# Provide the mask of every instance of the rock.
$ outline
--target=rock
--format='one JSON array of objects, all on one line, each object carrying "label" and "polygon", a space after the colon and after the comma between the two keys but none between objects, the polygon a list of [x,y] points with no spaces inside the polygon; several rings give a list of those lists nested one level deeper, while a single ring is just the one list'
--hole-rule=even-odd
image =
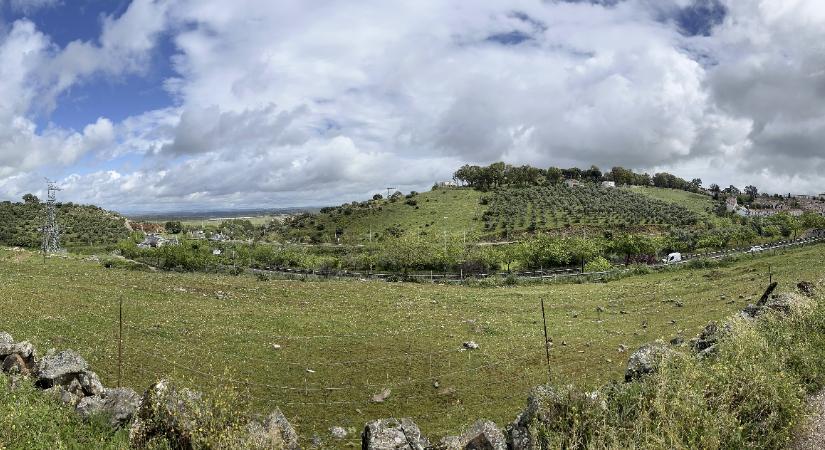
[{"label": "rock", "polygon": [[110,389],[105,389],[103,396],[104,400],[103,405],[103,412],[109,417],[110,423],[113,427],[118,428],[126,425],[131,421],[140,405],[141,397],[138,393],[129,388],[114,388]]},{"label": "rock", "polygon": [[555,387],[547,385],[534,388],[529,394],[526,408],[518,415],[514,422],[507,426],[504,434],[507,438],[507,448],[515,450],[535,449],[534,444],[547,426],[559,417],[567,416],[572,404],[580,408],[598,408],[603,410],[607,407],[605,401],[598,392],[590,393],[584,393],[576,389],[571,385],[563,387]]},{"label": "rock", "polygon": [[438,390],[437,393],[438,396],[450,396],[454,395],[457,391],[454,387],[445,387]]},{"label": "rock", "polygon": [[252,421],[247,427],[249,435],[245,448],[299,450],[298,435],[280,410],[276,408],[263,422]]},{"label": "rock", "polygon": [[14,353],[5,357],[2,364],[2,371],[6,373],[26,376],[31,375],[32,365],[27,363],[19,354]]},{"label": "rock", "polygon": [[68,391],[62,386],[55,386],[45,391],[50,393],[58,400],[64,404],[73,407],[77,406],[81,399],[76,395]]},{"label": "rock", "polygon": [[88,365],[84,359],[72,350],[66,350],[61,352],[52,354],[48,354],[38,363],[36,373],[38,380],[38,385],[45,388],[58,384],[62,385],[68,383],[76,375],[86,371],[88,369]]},{"label": "rock", "polygon": [[85,395],[90,396],[98,396],[104,394],[104,388],[98,377],[94,372],[90,371],[86,371],[78,375],[78,380],[83,390]]},{"label": "rock", "polygon": [[774,295],[767,299],[761,300],[756,304],[750,304],[739,313],[745,319],[751,320],[761,316],[769,312],[776,312],[783,315],[787,315],[791,314],[793,310],[806,309],[813,305],[812,300],[795,293],[781,293],[783,294]]},{"label": "rock", "polygon": [[140,402],[140,406],[136,412],[130,428],[130,442],[131,446],[140,448],[156,436],[164,436],[183,448],[191,448],[191,434],[197,428],[196,413],[200,406],[201,394],[184,388],[177,388],[166,380],[160,380],[149,388],[144,394]]},{"label": "rock", "polygon": [[79,381],[76,377],[72,377],[64,386],[65,389],[80,398],[83,398],[85,395],[83,388]]},{"label": "rock", "polygon": [[507,443],[503,432],[491,421],[480,420],[476,422],[460,436],[445,437],[435,448],[441,450],[507,450]]},{"label": "rock", "polygon": [[345,429],[341,427],[338,426],[330,428],[330,433],[334,439],[342,439],[346,438],[348,433],[347,433],[346,429]]},{"label": "rock", "polygon": [[362,450],[422,450],[430,445],[429,441],[425,438],[421,436],[420,428],[409,418],[403,418],[399,420],[395,419],[384,419],[372,421],[367,424],[362,434]]},{"label": "rock", "polygon": [[670,344],[674,346],[679,346],[683,344],[684,342],[684,338],[681,336],[676,336],[670,340]]},{"label": "rock", "polygon": [[663,359],[670,355],[673,351],[660,341],[654,343],[644,345],[630,356],[625,374],[626,383],[632,381],[639,379],[644,375],[655,373],[660,365]]},{"label": "rock", "polygon": [[103,407],[104,401],[102,397],[98,396],[89,396],[81,399],[76,407],[76,411],[82,418],[87,419],[95,415],[103,413]]},{"label": "rock", "polygon": [[708,323],[696,339],[691,342],[691,348],[702,356],[705,356],[713,352],[717,343],[721,337],[731,332],[731,328],[730,324],[726,323],[720,327],[717,322],[713,321]]},{"label": "rock", "polygon": [[684,307],[684,303],[680,301],[675,301],[674,303],[676,307]]},{"label": "rock", "polygon": [[627,346],[623,344],[620,344],[618,347],[618,351],[619,353],[623,353],[627,351]]},{"label": "rock", "polygon": [[14,342],[13,338],[9,333],[5,332],[0,332],[0,357],[5,357],[12,353],[12,347],[14,346]]},{"label": "rock", "polygon": [[463,347],[466,349],[471,350],[478,349],[479,347],[479,345],[473,341],[468,341],[463,343]]},{"label": "rock", "polygon": [[35,348],[31,343],[27,341],[23,341],[12,345],[9,349],[9,354],[19,354],[22,358],[27,359],[33,358],[36,354]]},{"label": "rock", "polygon": [[813,283],[806,281],[802,281],[797,284],[797,288],[800,293],[809,297],[813,297],[815,294],[815,286]]},{"label": "rock", "polygon": [[391,391],[389,388],[385,388],[380,392],[372,396],[371,401],[375,403],[382,403],[391,395]]}]

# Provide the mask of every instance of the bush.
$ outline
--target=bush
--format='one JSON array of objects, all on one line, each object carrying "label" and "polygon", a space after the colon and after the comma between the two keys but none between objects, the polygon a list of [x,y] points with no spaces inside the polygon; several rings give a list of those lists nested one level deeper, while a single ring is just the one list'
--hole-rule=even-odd
[{"label": "bush", "polygon": [[600,256],[592,260],[587,263],[584,268],[584,271],[589,273],[596,272],[604,272],[609,270],[612,266],[608,260]]}]

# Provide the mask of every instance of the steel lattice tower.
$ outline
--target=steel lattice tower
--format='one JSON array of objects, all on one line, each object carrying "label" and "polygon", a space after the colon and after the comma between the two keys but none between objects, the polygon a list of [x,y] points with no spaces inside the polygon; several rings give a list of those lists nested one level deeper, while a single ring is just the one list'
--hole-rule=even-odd
[{"label": "steel lattice tower", "polygon": [[47,186],[46,220],[43,227],[43,236],[42,249],[44,253],[52,253],[60,251],[60,230],[56,220],[56,192],[63,190],[54,183],[46,178]]}]

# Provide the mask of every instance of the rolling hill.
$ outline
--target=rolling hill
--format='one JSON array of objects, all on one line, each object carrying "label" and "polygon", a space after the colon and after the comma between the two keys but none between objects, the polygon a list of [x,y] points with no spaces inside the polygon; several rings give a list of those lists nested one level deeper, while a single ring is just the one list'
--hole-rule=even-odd
[{"label": "rolling hill", "polygon": [[389,237],[413,233],[425,236],[442,236],[445,232],[452,236],[466,235],[491,240],[506,238],[521,234],[545,231],[554,232],[585,227],[592,228],[689,226],[711,216],[713,202],[708,196],[678,190],[659,188],[607,188],[589,184],[573,187],[561,185],[498,188],[485,192],[469,188],[442,188],[423,193],[414,193],[389,199],[375,199],[322,209],[318,214],[303,214],[286,221],[279,231],[288,240],[317,243],[334,242],[360,244]]},{"label": "rolling hill", "polygon": [[[130,231],[126,225],[126,219],[118,214],[95,206],[66,203],[57,205],[57,220],[61,230],[61,245],[68,246],[111,244],[127,237]],[[41,231],[45,218],[45,205],[38,203],[14,203],[6,201],[0,203],[0,243],[7,245],[35,248],[41,246]]]}]

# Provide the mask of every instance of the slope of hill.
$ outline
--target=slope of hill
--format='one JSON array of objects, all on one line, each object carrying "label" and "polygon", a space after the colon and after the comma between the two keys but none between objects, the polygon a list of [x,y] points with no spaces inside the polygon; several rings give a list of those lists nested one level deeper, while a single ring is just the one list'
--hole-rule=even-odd
[{"label": "slope of hill", "polygon": [[702,216],[708,216],[713,215],[713,210],[717,203],[709,196],[697,193],[689,192],[682,190],[651,187],[635,186],[631,186],[622,189],[648,196],[659,200],[680,205]]},{"label": "slope of hill", "polygon": [[473,234],[482,231],[482,223],[479,218],[487,207],[480,204],[482,193],[471,189],[438,189],[428,192],[398,197],[394,199],[383,199],[352,203],[332,208],[323,208],[319,214],[304,214],[287,221],[281,232],[288,238],[316,242],[336,242],[336,237],[340,242],[355,243],[365,243],[370,241],[370,232],[373,240],[410,233],[438,236],[445,232],[452,234],[463,233]]},{"label": "slope of hill", "polygon": [[280,231],[284,239],[315,243],[332,242],[360,244],[375,240],[412,233],[439,238],[445,233],[457,238],[463,235],[493,239],[510,237],[514,234],[558,230],[578,226],[597,227],[613,227],[690,225],[710,215],[712,200],[698,194],[652,187],[638,190],[606,188],[588,184],[571,188],[560,184],[514,188],[501,188],[486,192],[465,188],[438,189],[428,192],[397,197],[390,200],[383,199],[352,203],[332,208],[323,208],[319,214],[303,214],[286,222]]},{"label": "slope of hill", "polygon": [[[61,230],[61,244],[65,246],[104,244],[114,243],[128,236],[129,230],[126,226],[125,218],[116,213],[95,206],[66,203],[57,205],[57,220]],[[13,246],[32,247],[39,247],[41,242],[41,231],[45,218],[45,205],[38,203],[14,203],[8,202],[0,202],[0,243]]]},{"label": "slope of hill", "polygon": [[496,190],[489,198],[489,210],[484,214],[485,230],[489,232],[500,232],[506,235],[515,231],[533,231],[580,225],[604,226],[608,227],[642,225],[689,225],[695,223],[698,218],[696,214],[688,209],[677,204],[663,201],[622,189],[607,188],[589,184],[573,187],[560,184],[547,186],[523,188],[509,188]]}]

